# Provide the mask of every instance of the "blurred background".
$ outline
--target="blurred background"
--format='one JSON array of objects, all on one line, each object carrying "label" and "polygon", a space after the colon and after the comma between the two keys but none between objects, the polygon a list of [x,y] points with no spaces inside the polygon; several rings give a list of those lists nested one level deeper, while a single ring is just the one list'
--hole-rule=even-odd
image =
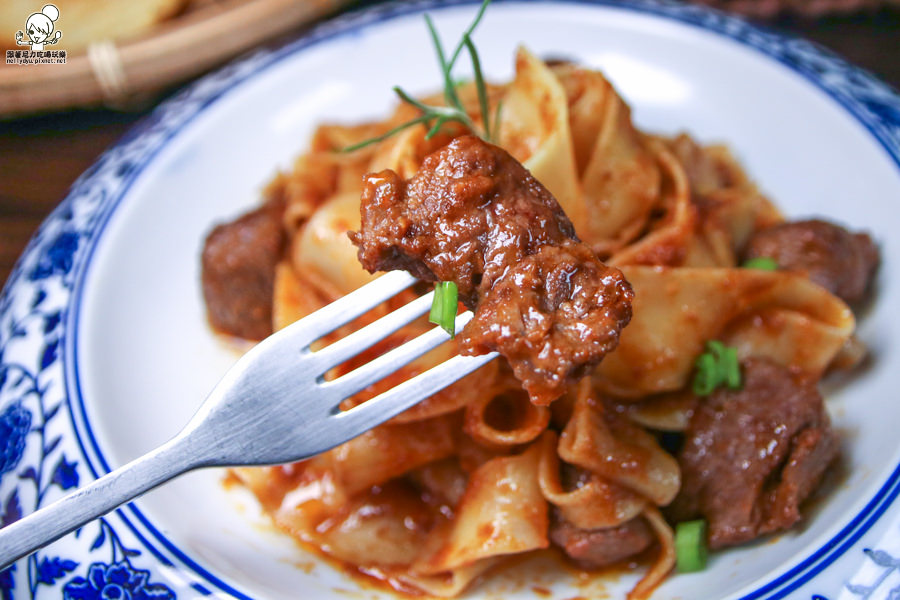
[{"label": "blurred background", "polygon": [[[60,14],[58,26],[66,35],[53,45],[53,31],[43,31],[54,15],[52,9],[41,12],[45,0],[1,0],[0,5],[0,43],[8,62],[33,49],[44,53],[49,60],[66,61],[65,66],[0,64],[0,282],[5,282],[15,262],[36,228],[66,194],[69,187],[103,152],[155,106],[191,80],[253,47],[279,44],[298,35],[319,20],[377,3],[369,0],[54,0]],[[813,40],[900,89],[900,0],[705,0],[706,4],[734,13],[776,31]],[[45,38],[42,50],[29,44],[36,39]],[[34,12],[44,16],[29,19]]]}]

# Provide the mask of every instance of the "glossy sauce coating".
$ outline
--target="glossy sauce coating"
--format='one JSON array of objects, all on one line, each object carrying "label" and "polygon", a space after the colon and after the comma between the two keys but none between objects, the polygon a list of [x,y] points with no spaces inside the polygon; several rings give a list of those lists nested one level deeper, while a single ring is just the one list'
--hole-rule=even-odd
[{"label": "glossy sauce coating", "polygon": [[361,204],[361,229],[350,237],[359,249],[359,260],[368,271],[403,269],[426,281],[455,281],[462,301],[477,314],[463,332],[460,344],[463,353],[476,354],[497,350],[506,357],[535,404],[547,404],[562,395],[569,383],[595,365],[617,344],[620,331],[631,318],[632,289],[619,270],[605,266],[575,237],[574,228],[552,195],[504,150],[471,136],[462,136],[426,158],[417,174],[406,182],[390,170],[367,176]]}]

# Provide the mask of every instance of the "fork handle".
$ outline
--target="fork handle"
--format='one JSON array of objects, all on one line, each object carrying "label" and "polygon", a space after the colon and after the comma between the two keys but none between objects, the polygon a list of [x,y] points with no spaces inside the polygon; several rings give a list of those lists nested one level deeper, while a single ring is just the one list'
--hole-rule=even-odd
[{"label": "fork handle", "polygon": [[50,543],[151,489],[199,465],[197,458],[190,450],[191,444],[185,444],[186,438],[176,438],[162,446],[119,468],[53,503],[30,514],[19,520],[0,529],[0,569]]}]

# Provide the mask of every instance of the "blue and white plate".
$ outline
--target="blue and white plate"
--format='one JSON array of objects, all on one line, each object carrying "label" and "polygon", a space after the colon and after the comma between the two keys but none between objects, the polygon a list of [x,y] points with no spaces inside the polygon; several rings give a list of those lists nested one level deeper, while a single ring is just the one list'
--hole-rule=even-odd
[{"label": "blue and white plate", "polygon": [[[29,245],[0,299],[0,523],[8,523],[162,443],[179,429],[237,355],[207,328],[198,280],[201,243],[211,224],[237,215],[258,201],[263,184],[304,149],[314,125],[325,120],[352,122],[386,114],[393,102],[391,84],[422,93],[441,86],[420,13],[431,10],[445,39],[454,39],[472,17],[476,4],[427,2],[386,5],[335,20],[279,50],[255,54],[203,79],[157,109],[85,173]],[[704,141],[727,141],[765,192],[792,215],[821,214],[873,233],[884,252],[875,302],[860,323],[860,336],[872,351],[871,365],[861,374],[828,390],[828,404],[845,444],[841,481],[828,496],[815,503],[804,526],[768,541],[717,554],[705,572],[671,577],[653,596],[660,599],[786,598],[823,599],[900,598],[900,403],[896,393],[900,367],[900,239],[900,99],[874,78],[807,42],[783,38],[706,9],[654,0],[627,2],[501,2],[491,7],[475,38],[489,77],[499,80],[511,77],[514,48],[523,43],[539,55],[566,56],[604,70],[633,107],[638,125],[664,134],[687,130]],[[186,475],[0,573],[0,598],[192,598],[203,595],[302,599],[383,597],[304,553],[270,527],[246,492],[223,487],[221,470]],[[555,597],[622,597],[635,581],[631,574],[581,581],[547,565],[521,565],[470,592],[469,598],[533,598],[532,585],[552,589]]]}]

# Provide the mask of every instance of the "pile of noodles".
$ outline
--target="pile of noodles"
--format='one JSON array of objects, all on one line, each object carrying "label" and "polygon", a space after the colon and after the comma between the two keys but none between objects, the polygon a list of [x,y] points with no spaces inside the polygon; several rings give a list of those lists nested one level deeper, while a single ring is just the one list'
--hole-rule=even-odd
[{"label": "pile of noodles", "polygon": [[[384,425],[325,454],[292,466],[238,470],[238,477],[256,494],[279,528],[335,558],[401,588],[449,598],[462,592],[474,579],[510,555],[547,548],[550,507],[579,529],[613,528],[635,518],[644,518],[658,539],[650,566],[629,597],[644,599],[674,566],[673,533],[659,511],[676,497],[682,482],[677,461],[658,444],[654,431],[682,431],[690,418],[678,392],[689,389],[694,362],[708,340],[717,339],[737,348],[741,359],[758,355],[819,377],[849,342],[856,323],[844,302],[797,274],[737,268],[736,255],[753,231],[782,221],[780,213],[754,186],[724,147],[701,147],[684,135],[668,140],[636,130],[628,107],[601,73],[566,64],[547,65],[522,48],[516,56],[516,79],[504,86],[489,86],[491,110],[502,100],[499,142],[553,193],[576,227],[577,233],[604,261],[621,269],[635,290],[634,315],[617,349],[569,394],[548,408],[533,406],[506,369],[495,361]],[[418,113],[404,104],[386,121],[354,126],[321,126],[291,172],[279,175],[266,190],[270,200],[284,202],[290,251],[277,269],[274,308],[276,330],[375,278],[361,268],[345,232],[358,229],[362,175],[390,167],[406,179],[415,173],[423,157],[449,141],[453,130],[426,141],[422,125],[351,154],[334,151],[384,132]],[[452,342],[419,359],[396,376],[406,378],[456,354]],[[565,463],[590,474],[582,486],[567,489],[559,476]],[[390,343],[399,344],[430,326],[419,322],[398,333]],[[473,85],[459,89],[474,119],[479,115]],[[386,381],[353,401],[359,402],[397,381]],[[620,406],[618,418],[603,412]]]}]

